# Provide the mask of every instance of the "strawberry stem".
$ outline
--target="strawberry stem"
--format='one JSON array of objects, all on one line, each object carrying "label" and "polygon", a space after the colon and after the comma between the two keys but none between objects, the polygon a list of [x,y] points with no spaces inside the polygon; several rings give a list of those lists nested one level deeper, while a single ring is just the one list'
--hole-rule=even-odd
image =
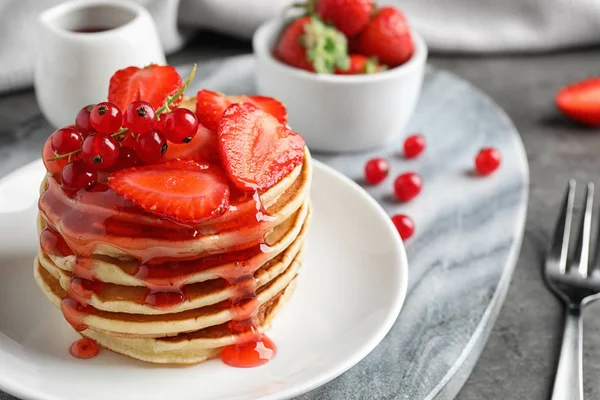
[{"label": "strawberry stem", "polygon": [[[189,76],[186,81],[183,85],[175,94],[171,96],[167,96],[165,103],[156,111],[157,120],[160,120],[159,116],[163,113],[171,111],[169,107],[173,102],[183,94],[193,79],[195,75],[197,68],[197,64],[194,64]],[[68,162],[70,162],[72,156],[78,154],[82,149],[78,149],[68,153],[57,155],[57,156],[46,161],[56,161],[61,159],[68,158]],[[125,134],[130,131],[126,128],[122,128],[113,134],[109,135],[115,138]]]}]

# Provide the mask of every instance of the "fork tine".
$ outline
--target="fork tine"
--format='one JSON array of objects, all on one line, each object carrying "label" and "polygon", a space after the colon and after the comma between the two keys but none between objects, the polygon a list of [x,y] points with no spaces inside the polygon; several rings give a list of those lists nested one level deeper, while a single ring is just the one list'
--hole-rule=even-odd
[{"label": "fork tine", "polygon": [[568,183],[560,214],[558,219],[556,225],[551,246],[548,250],[547,257],[548,260],[554,260],[558,261],[559,273],[565,273],[566,269],[568,253],[568,247],[572,221],[574,199],[576,184],[575,180],[571,179]]},{"label": "fork tine", "polygon": [[594,187],[593,183],[589,182],[586,188],[585,203],[585,209],[583,214],[576,247],[571,266],[578,269],[581,276],[586,277],[588,273],[589,257],[590,250],[591,228],[593,208]]}]

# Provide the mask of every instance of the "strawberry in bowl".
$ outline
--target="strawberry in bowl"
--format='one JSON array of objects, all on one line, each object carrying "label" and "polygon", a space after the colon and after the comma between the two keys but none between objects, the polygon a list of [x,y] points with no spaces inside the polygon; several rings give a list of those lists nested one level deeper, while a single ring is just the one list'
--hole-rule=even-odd
[{"label": "strawberry in bowl", "polygon": [[361,151],[383,146],[401,135],[417,103],[423,78],[427,56],[427,47],[420,35],[411,29],[407,19],[400,10],[388,6],[378,7],[370,0],[310,0],[304,7],[305,13],[290,19],[280,18],[267,22],[256,31],[253,40],[253,47],[256,58],[256,81],[259,94],[277,98],[287,106],[289,123],[300,131],[310,147],[316,150],[346,152]]}]

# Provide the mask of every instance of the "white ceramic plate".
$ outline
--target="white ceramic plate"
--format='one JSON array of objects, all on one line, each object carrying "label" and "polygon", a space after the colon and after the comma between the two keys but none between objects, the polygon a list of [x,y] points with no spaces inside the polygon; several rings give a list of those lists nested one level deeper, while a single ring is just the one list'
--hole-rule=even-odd
[{"label": "white ceramic plate", "polygon": [[136,361],[104,350],[93,360],[79,360],[69,356],[68,347],[78,336],[65,321],[59,311],[50,305],[37,287],[32,275],[32,263],[38,245],[35,224],[39,183],[44,175],[44,167],[39,159],[0,180],[0,389],[26,399],[78,400],[115,399],[142,400],[176,398],[180,400],[221,399],[285,399],[304,393],[336,377],[360,361],[380,342],[396,320],[406,294],[407,280],[407,261],[401,241],[389,218],[376,202],[357,185],[334,170],[315,161],[312,195],[314,218],[308,237],[305,261],[295,294],[275,320],[269,336],[278,344],[278,355],[269,364],[253,369],[236,369],[213,360],[191,367],[156,366]]}]

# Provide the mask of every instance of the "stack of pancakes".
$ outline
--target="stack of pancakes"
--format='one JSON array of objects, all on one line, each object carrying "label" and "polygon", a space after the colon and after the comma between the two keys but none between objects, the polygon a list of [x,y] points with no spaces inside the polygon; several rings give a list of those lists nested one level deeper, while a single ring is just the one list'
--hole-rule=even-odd
[{"label": "stack of pancakes", "polygon": [[[244,342],[247,336],[259,334],[268,328],[272,318],[294,290],[296,276],[302,262],[302,250],[310,217],[309,191],[311,176],[310,156],[307,151],[303,163],[271,188],[257,196],[244,196],[232,200],[232,208],[222,216],[193,227],[182,227],[180,234],[173,234],[177,229],[174,223],[134,208],[124,200],[116,206],[115,195],[101,190],[73,198],[63,193],[55,179],[48,175],[42,183],[38,221],[41,243],[34,265],[36,281],[51,303],[62,310],[65,317],[82,335],[113,351],[148,362],[190,364],[218,356],[223,347]],[[233,327],[231,321],[251,320],[251,329],[243,331]]]}]

